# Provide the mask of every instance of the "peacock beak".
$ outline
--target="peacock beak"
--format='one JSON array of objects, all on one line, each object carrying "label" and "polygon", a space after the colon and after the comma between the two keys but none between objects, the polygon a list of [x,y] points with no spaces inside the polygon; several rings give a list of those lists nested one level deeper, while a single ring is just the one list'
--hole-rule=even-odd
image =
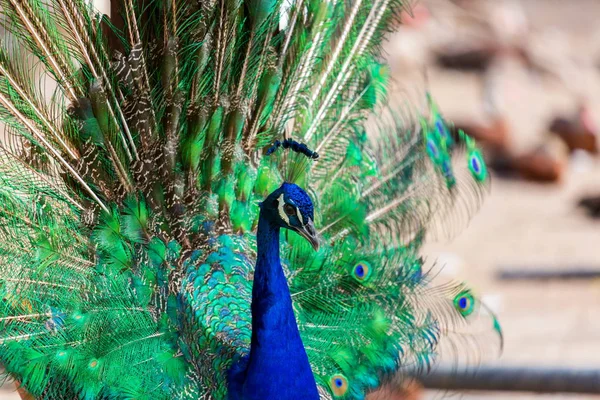
[{"label": "peacock beak", "polygon": [[310,218],[308,222],[301,227],[296,229],[297,233],[309,241],[315,251],[319,249],[319,242],[317,233],[314,226],[313,222]]}]

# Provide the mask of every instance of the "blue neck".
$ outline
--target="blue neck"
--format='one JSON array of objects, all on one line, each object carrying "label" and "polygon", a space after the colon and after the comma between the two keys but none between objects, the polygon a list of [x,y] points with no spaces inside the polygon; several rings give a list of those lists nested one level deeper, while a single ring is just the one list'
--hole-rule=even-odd
[{"label": "blue neck", "polygon": [[279,246],[279,227],[269,222],[261,212],[259,220],[257,236],[257,261],[254,276],[252,299],[252,335],[250,352],[243,378],[237,377],[244,382],[239,388],[230,388],[230,398],[248,400],[260,399],[264,400],[319,399],[315,381],[305,350],[300,337],[293,310],[291,297],[285,276],[280,263]]}]

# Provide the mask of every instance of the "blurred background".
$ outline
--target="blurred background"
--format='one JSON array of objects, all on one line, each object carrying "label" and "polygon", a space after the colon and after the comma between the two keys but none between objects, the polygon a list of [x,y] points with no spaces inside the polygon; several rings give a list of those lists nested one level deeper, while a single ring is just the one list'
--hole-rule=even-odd
[{"label": "blurred background", "polygon": [[[494,365],[600,368],[600,163],[598,159],[600,108],[600,0],[421,0],[403,17],[405,24],[397,27],[384,45],[395,81],[412,90],[428,89],[436,100],[444,116],[478,140],[484,150],[493,173],[491,190],[482,207],[465,230],[451,241],[429,244],[425,250],[425,257],[444,266],[443,273],[446,277],[466,281],[499,317],[504,333],[504,351],[499,359],[483,360]],[[600,396],[510,394],[493,392],[455,393],[417,389],[409,393],[416,399],[460,398],[471,399],[594,399]],[[13,384],[7,383],[0,389],[0,400],[19,399]],[[507,275],[515,271],[519,274],[542,273],[552,279],[506,279]],[[576,279],[565,279],[570,273]]]},{"label": "blurred background", "polygon": [[[464,231],[450,242],[429,244],[424,252],[427,257],[444,265],[443,273],[453,278],[467,281],[498,316],[505,336],[504,351],[499,360],[483,360],[497,365],[592,368],[600,368],[600,200],[600,164],[598,160],[598,131],[600,117],[600,0],[421,0],[405,18],[406,24],[398,28],[386,46],[394,77],[408,88],[409,81],[426,73],[426,84],[445,117],[476,138],[485,151],[493,172],[491,189],[481,208]],[[574,395],[538,395],[477,392],[450,396],[471,399],[596,399],[600,396]],[[543,272],[547,276],[564,275],[550,279],[502,279],[501,274],[513,271],[523,274]],[[428,391],[416,398],[441,398],[443,393]],[[575,275],[575,279],[565,279],[565,274]]]}]

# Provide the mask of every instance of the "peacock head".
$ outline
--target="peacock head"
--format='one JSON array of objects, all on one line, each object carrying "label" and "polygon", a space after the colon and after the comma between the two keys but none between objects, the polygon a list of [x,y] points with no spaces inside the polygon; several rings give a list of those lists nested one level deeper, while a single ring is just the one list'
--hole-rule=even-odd
[{"label": "peacock head", "polygon": [[260,205],[262,215],[270,222],[281,228],[293,230],[306,239],[316,251],[319,247],[318,236],[313,224],[314,214],[313,204],[307,193],[297,185],[292,183],[283,183],[282,186],[270,194]]}]

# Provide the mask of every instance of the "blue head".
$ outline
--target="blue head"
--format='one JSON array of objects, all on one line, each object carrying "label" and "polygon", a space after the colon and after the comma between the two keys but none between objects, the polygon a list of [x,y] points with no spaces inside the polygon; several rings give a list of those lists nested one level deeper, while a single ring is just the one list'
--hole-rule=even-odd
[{"label": "blue head", "polygon": [[270,194],[260,205],[261,211],[261,215],[271,223],[281,228],[293,230],[309,241],[315,250],[319,248],[318,238],[313,224],[314,214],[313,204],[307,193],[297,185],[290,183],[284,183],[282,186]]}]

